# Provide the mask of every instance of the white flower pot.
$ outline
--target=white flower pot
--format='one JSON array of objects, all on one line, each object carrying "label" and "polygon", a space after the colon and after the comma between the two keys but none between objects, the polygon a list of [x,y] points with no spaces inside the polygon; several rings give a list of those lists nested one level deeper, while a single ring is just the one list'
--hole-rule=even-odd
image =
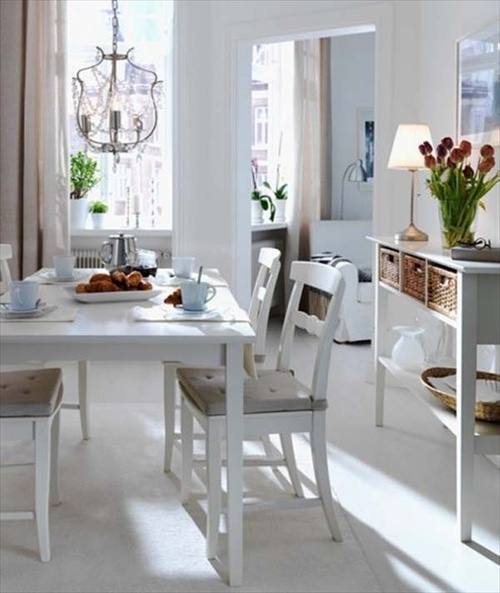
[{"label": "white flower pot", "polygon": [[71,228],[76,229],[81,229],[85,228],[88,214],[89,205],[88,198],[84,197],[79,199],[70,199],[70,216]]},{"label": "white flower pot", "polygon": [[100,229],[104,228],[104,224],[106,216],[106,214],[104,213],[90,213],[90,217],[93,229]]},{"label": "white flower pot", "polygon": [[263,210],[259,200],[251,200],[251,223],[255,225],[256,224],[263,224],[264,221],[263,216]]},{"label": "white flower pot", "polygon": [[274,202],[276,209],[275,215],[274,222],[278,223],[282,223],[286,222],[286,206],[287,200],[285,199],[281,199],[279,200],[275,200]]}]

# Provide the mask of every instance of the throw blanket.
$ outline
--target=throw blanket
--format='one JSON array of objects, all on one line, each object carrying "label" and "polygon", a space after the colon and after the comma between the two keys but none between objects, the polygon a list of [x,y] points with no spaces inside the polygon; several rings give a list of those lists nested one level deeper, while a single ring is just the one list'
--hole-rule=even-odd
[{"label": "throw blanket", "polygon": [[[353,263],[349,259],[340,255],[335,255],[331,252],[326,251],[317,254],[313,254],[310,259],[314,262],[321,263],[335,267],[339,262],[344,262]],[[362,268],[358,268],[358,282],[372,282],[372,276],[371,269],[367,267]]]}]

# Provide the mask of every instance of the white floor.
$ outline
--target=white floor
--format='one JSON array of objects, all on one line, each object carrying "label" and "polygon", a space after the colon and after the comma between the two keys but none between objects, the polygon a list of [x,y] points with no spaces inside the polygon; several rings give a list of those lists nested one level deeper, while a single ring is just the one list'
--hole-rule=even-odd
[{"label": "white floor", "polygon": [[[388,390],[385,429],[374,428],[372,387],[368,382],[371,354],[368,346],[334,346],[330,387],[329,448],[333,488],[341,506],[338,510],[345,541],[340,545],[329,540],[320,510],[252,513],[245,517],[245,588],[249,591],[359,591],[424,592],[439,591],[498,592],[500,588],[499,562],[500,530],[500,474],[498,468],[481,456],[476,458],[474,543],[469,546],[456,542],[454,514],[454,440],[417,401],[401,389]],[[53,559],[49,566],[38,563],[34,526],[30,522],[2,524],[0,534],[0,590],[4,593],[11,591],[228,591],[217,572],[222,569],[204,560],[203,515],[196,503],[185,510],[179,503],[178,478],[161,473],[162,441],[160,375],[158,367],[114,364],[112,368],[92,365],[92,440],[81,443],[77,413],[64,411],[62,431],[61,482],[63,504],[51,512]],[[10,470],[2,475],[2,509],[31,503],[31,473]],[[276,496],[285,496],[269,470],[246,470],[246,490]],[[308,338],[300,336],[300,355],[295,363],[298,376],[310,373],[312,349]],[[306,480],[312,477],[307,440],[301,435],[295,439],[300,464]],[[4,454],[25,460],[31,452],[28,445],[4,450]],[[277,327],[273,328],[269,349],[277,342]],[[71,375],[66,382],[71,390]]]}]

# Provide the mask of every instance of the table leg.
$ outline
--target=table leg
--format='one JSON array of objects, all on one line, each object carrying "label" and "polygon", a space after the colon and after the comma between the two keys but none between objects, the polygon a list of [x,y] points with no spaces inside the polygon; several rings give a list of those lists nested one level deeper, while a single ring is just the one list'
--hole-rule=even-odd
[{"label": "table leg", "polygon": [[88,393],[88,361],[78,361],[78,394],[79,402],[80,420],[82,433],[82,437],[84,440],[88,440],[90,436],[90,430],[89,425],[90,421],[89,416]]},{"label": "table leg", "polygon": [[477,276],[470,274],[458,274],[458,305],[459,317],[457,321],[457,432],[456,454],[457,476],[456,490],[457,506],[457,524],[461,541],[470,541],[472,528],[474,450],[474,419],[477,346]]},{"label": "table leg", "polygon": [[228,547],[229,569],[229,586],[238,586],[242,585],[243,557],[242,541],[243,521],[243,454],[242,450],[243,442],[243,346],[239,344],[228,344],[225,349],[227,426],[226,431],[228,491]]},{"label": "table leg", "polygon": [[385,380],[386,368],[379,362],[379,357],[385,353],[386,332],[388,305],[388,292],[380,286],[379,275],[379,249],[377,246],[375,260],[375,304],[374,327],[374,361],[375,383],[375,425],[380,427],[383,426],[384,405]]}]

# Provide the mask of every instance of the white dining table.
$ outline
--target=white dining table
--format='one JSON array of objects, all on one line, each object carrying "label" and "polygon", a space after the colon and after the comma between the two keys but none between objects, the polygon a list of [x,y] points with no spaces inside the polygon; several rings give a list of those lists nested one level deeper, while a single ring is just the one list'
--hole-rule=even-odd
[{"label": "white dining table", "polygon": [[243,346],[254,342],[255,334],[246,315],[244,317],[227,285],[218,286],[214,304],[239,310],[238,321],[172,321],[158,322],[136,321],[131,314],[132,308],[143,303],[122,302],[112,303],[77,303],[63,286],[40,284],[40,297],[46,302],[62,308],[76,307],[76,315],[73,321],[58,321],[52,322],[30,321],[17,322],[0,320],[1,364],[21,364],[30,361],[161,361],[176,360],[186,364],[204,365],[223,364],[226,370],[227,418],[228,526],[228,581],[231,586],[241,586],[243,566],[242,532],[243,494],[242,482],[243,410]]}]

